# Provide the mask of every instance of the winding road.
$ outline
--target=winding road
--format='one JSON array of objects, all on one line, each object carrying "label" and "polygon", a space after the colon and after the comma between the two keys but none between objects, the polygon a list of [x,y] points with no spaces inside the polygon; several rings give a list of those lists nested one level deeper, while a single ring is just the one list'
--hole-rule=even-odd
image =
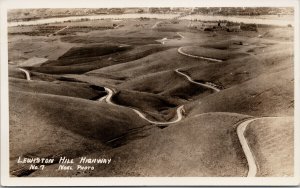
[{"label": "winding road", "polygon": [[[184,105],[182,105],[178,107],[176,111],[177,113],[177,117],[176,119],[172,121],[166,122],[153,121],[149,119],[141,112],[140,111],[133,108],[129,107],[128,108],[132,109],[139,117],[143,119],[152,124],[171,124],[176,123],[182,120],[184,111]],[[219,92],[221,90],[211,85],[205,84],[198,82],[194,81],[191,77],[183,73],[178,69],[176,69],[175,72],[187,78],[188,81],[194,84],[195,84],[214,90],[215,92]],[[111,100],[114,93],[114,90],[107,87],[104,87],[106,92],[109,93],[105,96],[100,98],[98,101],[104,101],[104,99],[106,103],[113,105],[119,105],[114,103]]]},{"label": "winding road", "polygon": [[68,28],[70,27],[68,26],[65,27],[59,30],[54,33],[55,35],[59,33]]},{"label": "winding road", "polygon": [[140,116],[138,117],[140,117],[145,120],[149,122],[149,123],[156,124],[169,124],[176,123],[182,120],[184,111],[183,105],[182,105],[178,107],[176,111],[177,113],[177,119],[173,120],[174,121],[164,122],[152,121],[146,118],[144,114],[143,114],[139,111],[135,109],[132,110]]},{"label": "winding road", "polygon": [[[172,40],[173,39],[169,39],[165,37],[166,38],[159,39],[161,40],[157,40],[155,41],[159,42],[164,45],[168,40]],[[182,38],[180,39],[184,39],[184,36],[178,32],[176,34]]]},{"label": "winding road", "polygon": [[181,37],[181,39],[182,39],[186,38],[181,34],[179,32],[175,33]]},{"label": "winding road", "polygon": [[[255,177],[255,176],[257,172],[257,167],[255,159],[253,155],[246,139],[244,133],[248,125],[252,122],[259,119],[266,118],[273,118],[271,117],[261,117],[257,118],[253,118],[245,121],[239,124],[236,131],[237,131],[238,138],[240,142],[248,163],[249,168],[248,172],[247,177]],[[153,121],[149,119],[140,111],[136,109],[130,107],[126,107],[131,109],[141,118],[152,124],[169,124],[176,123],[182,120],[184,111],[184,105],[182,105],[177,108],[176,113],[177,118],[174,120],[167,122],[165,122]],[[176,68],[175,72],[185,77],[189,82],[214,90],[215,92],[219,92],[221,90],[211,85],[206,84],[194,81],[191,77],[177,69]],[[109,104],[111,105],[122,106],[112,102],[112,98],[115,92],[114,90],[107,87],[104,87],[107,94],[107,95],[102,97],[97,101],[104,101]],[[203,59],[216,62],[222,62],[222,60],[210,58],[188,54],[182,51],[183,47],[179,47],[181,48],[178,48],[178,53],[179,53],[186,56],[194,58]],[[25,73],[26,77],[26,78],[29,82],[31,80],[30,73],[28,70],[21,68],[17,68],[21,71]],[[181,33],[176,33],[183,38],[185,37],[180,34]],[[157,25],[158,23],[154,24]]]},{"label": "winding road", "polygon": [[248,164],[249,169],[248,172],[247,177],[255,177],[257,172],[257,165],[255,159],[246,139],[244,134],[246,129],[247,129],[247,126],[254,121],[262,119],[267,119],[282,118],[280,117],[259,117],[255,118],[249,119],[239,124],[237,128],[237,134],[243,150],[245,154]]},{"label": "winding road", "polygon": [[[257,172],[257,167],[254,156],[253,155],[246,139],[244,135],[244,133],[248,125],[252,122],[259,119],[263,119],[261,118],[252,118],[254,119],[247,120],[238,125],[237,130],[237,134],[243,150],[246,157],[249,169],[248,172],[247,177],[255,177]],[[195,81],[189,76],[185,74],[178,69],[176,69],[175,72],[185,77],[192,83],[202,86],[212,89],[217,92],[221,91],[217,88],[213,86],[201,83]],[[182,51],[182,48],[184,47],[180,47],[179,49],[178,47],[178,53],[179,53],[186,56],[194,58],[203,59],[216,62],[222,62],[222,60],[211,58],[210,58],[188,54]],[[178,33],[177,34],[179,35],[183,37],[183,36]],[[265,118],[270,118],[268,117],[262,117]]]},{"label": "winding road", "polygon": [[[259,119],[268,118],[273,118],[271,117],[262,117],[258,118],[253,118],[245,121],[238,125],[236,132],[237,131],[238,138],[241,144],[243,150],[246,157],[249,169],[248,172],[247,177],[255,177],[257,172],[257,167],[255,159],[253,155],[246,139],[244,133],[248,125],[252,122]],[[202,86],[212,89],[217,92],[221,91],[217,88],[213,86],[197,82],[195,82],[192,78],[185,74],[179,71],[181,70],[177,69],[174,71],[185,77],[192,83]],[[180,47],[179,49],[178,47],[178,53],[179,53],[186,56],[194,58],[203,59],[216,62],[222,62],[222,60],[211,58],[210,58],[188,54],[182,51],[182,48],[184,47]],[[176,34],[180,35],[179,33]]]},{"label": "winding road", "polygon": [[25,73],[26,77],[26,78],[29,82],[31,80],[30,73],[30,72],[22,68],[18,68],[19,70]]},{"label": "winding road", "polygon": [[218,92],[221,90],[219,89],[218,88],[211,85],[205,84],[198,82],[194,81],[191,77],[185,74],[178,69],[176,69],[175,72],[187,78],[190,83],[191,81],[191,83],[199,85],[213,90],[217,92]]},{"label": "winding road", "polygon": [[162,24],[162,21],[157,21],[151,28],[151,29],[155,29],[161,22]]},{"label": "winding road", "polygon": [[191,55],[193,54],[188,54],[182,51],[182,48],[184,47],[181,47],[177,49],[178,53],[182,54],[182,55],[194,58],[207,60],[217,62],[222,62],[223,60],[211,58],[201,56]]},{"label": "winding road", "polygon": [[107,95],[102,97],[99,99],[97,100],[100,101],[104,101],[105,99],[105,102],[112,105],[117,105],[115,104],[111,101],[112,95],[113,97],[114,91],[112,89],[105,87],[104,86],[106,93],[107,91]]},{"label": "winding road", "polygon": [[237,130],[237,134],[243,150],[247,160],[249,169],[248,172],[247,177],[255,177],[255,176],[257,172],[257,168],[255,160],[250,148],[246,139],[244,133],[248,125],[252,122],[261,118],[252,118],[254,119],[247,120],[238,125]]},{"label": "winding road", "polygon": [[[248,125],[252,122],[258,119],[262,119],[260,118],[255,118],[251,119],[241,123],[237,128],[237,134],[248,163],[249,168],[248,172],[247,177],[255,177],[255,176],[257,172],[257,168],[255,160],[247,141],[244,135],[244,133]],[[184,76],[192,83],[202,86],[212,89],[217,92],[221,91],[217,88],[213,86],[197,82],[195,82],[192,78],[185,74],[179,71],[181,70],[177,69],[174,71]],[[180,47],[179,49],[178,47],[178,53],[189,57],[203,59],[216,62],[222,62],[222,60],[204,57],[188,54],[182,51],[182,48],[184,47]]]},{"label": "winding road", "polygon": [[[177,117],[176,119],[172,121],[166,122],[153,121],[149,119],[141,112],[133,108],[129,107],[126,106],[126,107],[131,109],[140,117],[148,122],[152,124],[170,124],[180,122],[178,121],[182,120],[184,111],[183,106],[182,104],[181,106],[177,108]],[[111,100],[114,93],[115,93],[114,90],[109,88],[105,87],[105,90],[108,94],[105,96],[100,98],[98,101],[104,101],[104,99],[106,103],[113,105],[122,106],[117,104],[116,104],[111,101],[113,100]]]}]

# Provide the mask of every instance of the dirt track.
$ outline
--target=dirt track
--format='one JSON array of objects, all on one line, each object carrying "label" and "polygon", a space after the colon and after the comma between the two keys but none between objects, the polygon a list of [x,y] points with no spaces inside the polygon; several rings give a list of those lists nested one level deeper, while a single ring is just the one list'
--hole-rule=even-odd
[{"label": "dirt track", "polygon": [[255,118],[253,119],[247,120],[238,125],[237,129],[237,133],[239,140],[241,144],[247,160],[249,168],[248,172],[247,177],[255,177],[255,176],[257,172],[257,168],[256,163],[250,148],[246,139],[244,135],[244,133],[248,125],[252,122],[260,118]]},{"label": "dirt track", "polygon": [[206,84],[205,84],[198,82],[194,81],[191,77],[179,71],[181,70],[177,69],[176,68],[175,72],[181,75],[182,75],[188,79],[188,81],[194,84],[196,84],[207,88],[212,89],[217,92],[218,92],[220,91],[221,90],[213,86]]},{"label": "dirt track", "polygon": [[25,73],[26,77],[26,78],[29,82],[31,80],[30,73],[30,72],[22,68],[18,68],[19,70]]},{"label": "dirt track", "polygon": [[247,177],[255,177],[257,173],[257,169],[256,161],[253,155],[246,139],[244,135],[245,130],[246,130],[248,125],[254,121],[262,119],[279,118],[281,117],[259,117],[257,118],[253,118],[245,121],[239,124],[237,128],[237,132],[239,140],[241,144],[247,160],[249,168],[248,172]]},{"label": "dirt track", "polygon": [[[246,139],[244,135],[244,133],[248,125],[252,122],[259,119],[266,118],[272,118],[270,117],[262,117],[260,118],[255,118],[248,120],[245,121],[238,125],[237,130],[237,134],[242,147],[246,157],[248,163],[249,169],[247,176],[248,177],[255,177],[257,170],[256,162]],[[140,111],[136,109],[130,107],[126,107],[132,109],[139,117],[152,124],[157,124],[155,125],[164,124],[169,124],[176,123],[182,120],[184,115],[184,105],[180,105],[177,109],[176,119],[168,122],[165,122],[153,121],[149,119]],[[216,87],[206,84],[194,81],[191,77],[177,69],[173,70],[180,75],[184,76],[189,82],[214,90],[216,92],[221,92],[219,91],[221,90]],[[121,106],[112,102],[112,98],[115,92],[114,90],[107,87],[105,87],[105,91],[107,92],[107,95],[97,100],[100,101],[104,101],[109,104],[119,106]],[[197,56],[189,54],[181,51],[183,47],[179,47],[181,48],[178,48],[178,53],[189,57],[203,59],[211,61],[219,62],[223,61],[222,60]],[[22,68],[17,68],[21,71],[25,73],[26,77],[26,78],[29,82],[31,80],[30,73],[29,71]],[[184,37],[178,33],[176,34],[180,35],[183,39]]]},{"label": "dirt track", "polygon": [[[162,122],[149,120],[143,113],[133,108],[129,107],[128,108],[132,109],[137,115],[148,122],[152,124],[169,124],[176,123],[182,120],[184,111],[183,106],[182,104],[181,106],[177,108],[177,118],[175,120],[168,122]],[[99,101],[103,101],[105,98],[105,102],[112,105],[118,105],[111,101],[112,95],[113,97],[114,91],[112,89],[105,87],[105,89],[108,93],[107,96],[100,98]]]},{"label": "dirt track", "polygon": [[180,48],[179,47],[177,51],[179,51],[177,52],[185,56],[187,56],[193,58],[201,59],[217,62],[222,62],[222,60],[218,59],[211,58],[200,56],[198,56],[190,54],[187,53],[182,51],[183,50],[181,49],[185,47],[181,47]]}]

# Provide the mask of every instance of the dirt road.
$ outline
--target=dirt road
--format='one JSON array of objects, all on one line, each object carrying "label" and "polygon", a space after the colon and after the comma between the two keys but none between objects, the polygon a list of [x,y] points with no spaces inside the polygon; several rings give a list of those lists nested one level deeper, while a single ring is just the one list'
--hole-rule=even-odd
[{"label": "dirt road", "polygon": [[211,85],[206,84],[194,81],[191,77],[185,74],[178,69],[176,69],[175,72],[187,78],[189,82],[205,87],[213,90],[217,92],[218,92],[220,91],[221,90]]},{"label": "dirt road", "polygon": [[30,72],[22,68],[18,68],[19,70],[25,73],[26,77],[26,78],[29,82],[31,80],[30,73]]},{"label": "dirt road", "polygon": [[155,29],[161,22],[162,24],[162,21],[159,21],[155,23],[151,28],[151,29]]},{"label": "dirt road", "polygon": [[113,97],[114,91],[112,89],[105,87],[104,86],[106,93],[107,91],[107,95],[102,97],[99,99],[97,100],[100,101],[104,101],[104,99],[106,103],[113,105],[116,105],[111,101],[112,95]]},{"label": "dirt road", "polygon": [[250,148],[246,139],[244,135],[244,133],[248,125],[252,122],[261,118],[255,118],[253,119],[247,120],[238,125],[237,130],[237,134],[240,142],[242,146],[242,148],[245,154],[248,164],[248,166],[249,168],[247,177],[255,177],[255,176],[257,172],[257,168],[256,163]]},{"label": "dirt road", "polygon": [[257,169],[258,169],[256,164],[257,164],[246,139],[244,133],[247,128],[248,125],[254,121],[262,119],[266,119],[283,118],[281,117],[256,117],[258,118],[253,118],[245,121],[239,124],[237,128],[237,133],[239,140],[241,144],[246,157],[248,163],[249,169],[247,177],[255,177],[257,173]]},{"label": "dirt road", "polygon": [[59,30],[54,33],[55,35],[59,33],[68,28],[70,27],[68,26],[65,27]]},{"label": "dirt road", "polygon": [[[172,121],[166,122],[153,121],[149,119],[141,112],[133,108],[129,107],[128,108],[132,109],[138,116],[152,124],[170,124],[179,122],[183,117],[183,111],[184,113],[183,105],[177,108],[177,117],[176,119]],[[114,93],[113,89],[112,89],[105,87],[105,91],[108,93],[107,96],[105,96],[99,99],[98,101],[103,101],[104,99],[106,103],[113,105],[118,105],[114,103],[113,104],[112,100],[111,100]]]},{"label": "dirt road", "polygon": [[186,56],[194,58],[207,60],[217,62],[222,62],[222,60],[218,59],[211,58],[200,56],[198,56],[186,53],[182,51],[182,48],[184,47],[180,47],[179,49],[178,47],[178,51],[177,49],[178,53],[179,53]]},{"label": "dirt road", "polygon": [[181,39],[182,39],[186,38],[181,34],[179,32],[175,33],[181,37]]},{"label": "dirt road", "polygon": [[171,124],[176,123],[182,120],[183,116],[184,109],[183,108],[184,106],[182,105],[178,107],[176,111],[177,113],[177,118],[175,120],[167,122],[164,122],[152,121],[146,118],[144,114],[139,111],[135,109],[132,109],[133,111],[139,115],[139,117],[140,117],[145,120],[149,122],[149,123],[156,124]]}]

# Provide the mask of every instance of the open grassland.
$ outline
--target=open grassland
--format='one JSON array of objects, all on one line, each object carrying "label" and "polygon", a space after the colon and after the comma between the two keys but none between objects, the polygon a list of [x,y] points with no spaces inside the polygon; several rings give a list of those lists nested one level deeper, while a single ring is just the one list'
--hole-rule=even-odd
[{"label": "open grassland", "polygon": [[10,91],[20,91],[36,93],[40,93],[58,95],[74,97],[88,99],[97,99],[101,97],[106,95],[106,93],[102,87],[97,87],[97,86],[84,83],[73,82],[69,82],[57,81],[53,82],[39,81],[35,80],[28,83],[28,81],[23,79],[12,78],[11,77],[9,81],[10,83]]},{"label": "open grassland", "polygon": [[[86,173],[78,171],[64,172],[58,172],[60,176],[111,176],[112,173],[115,176],[157,176],[204,176],[208,177],[221,176],[245,176],[247,169],[247,163],[235,132],[238,122],[248,117],[239,114],[221,113],[210,113],[195,116],[182,122],[164,129],[147,137],[117,148],[113,150],[101,153],[101,156],[108,156],[112,158],[113,162],[109,165],[99,165],[99,171],[93,171]],[[54,165],[45,171],[38,171],[31,176],[50,176],[57,175],[54,171],[58,165]],[[100,154],[97,152],[88,157],[94,157]],[[130,138],[119,138],[125,140]]]},{"label": "open grassland", "polygon": [[[106,67],[131,61],[142,58],[160,51],[168,49],[162,47],[153,45],[147,46],[142,46],[138,48],[134,48],[130,46],[123,46],[121,45],[115,46],[107,44],[103,44],[101,45],[94,45],[84,46],[72,48],[57,60],[48,61],[44,63],[40,66],[30,67],[25,67],[29,70],[37,72],[52,74],[81,74]],[[94,74],[92,75],[98,75]],[[98,72],[93,72],[94,73]]]},{"label": "open grassland", "polygon": [[124,90],[121,90],[115,94],[113,98],[113,101],[118,104],[125,106],[136,107],[134,108],[140,109],[147,113],[151,116],[151,115],[157,118],[162,121],[167,121],[173,118],[175,114],[175,107],[177,107],[180,103],[180,101],[175,99],[175,100],[171,98],[157,95],[144,92],[140,92]]},{"label": "open grassland", "polygon": [[261,119],[253,121],[248,127],[245,134],[257,162],[258,166],[258,170],[257,177],[272,177],[293,176],[294,172],[294,143],[293,118],[289,117],[282,118],[278,118],[274,117],[269,119]]},{"label": "open grassland", "polygon": [[228,53],[228,50],[223,50],[215,48],[207,48],[195,46],[185,46],[182,50],[184,53],[189,54],[194,56],[198,56],[212,58],[224,61],[225,60],[232,59],[240,56],[244,56],[247,54],[237,53],[233,53],[235,52]]},{"label": "open grassland", "polygon": [[[276,73],[268,74],[259,76],[258,78],[247,81],[242,84],[232,87],[215,94],[213,94],[201,99],[198,101],[192,102],[188,105],[191,110],[191,114],[196,114],[208,112],[218,112],[216,111],[234,112],[239,111],[239,113],[252,115],[259,116],[270,116],[293,115],[293,109],[294,95],[289,89],[293,87],[292,72],[291,70],[287,70]],[[266,82],[266,80],[272,80],[272,82]]]},{"label": "open grassland", "polygon": [[[263,116],[282,117],[282,121],[269,120],[255,120],[249,124],[244,134],[258,166],[257,176],[293,176],[292,168],[293,152],[294,76],[293,30],[289,27],[258,26],[257,31],[228,32],[224,30],[204,31],[195,27],[206,23],[183,20],[139,19],[107,20],[86,20],[34,26],[22,26],[9,28],[9,42],[10,142],[10,156],[11,174],[17,176],[207,176],[247,176],[249,165],[237,134],[237,127],[243,122],[249,119]],[[40,157],[53,156],[57,161],[61,155],[79,160],[80,156],[95,157],[112,157],[111,165],[95,165],[95,171],[57,171],[59,164],[52,164],[43,170],[29,171],[27,166],[16,164],[17,156]],[[26,77],[25,70],[29,72],[30,80]],[[282,169],[281,162],[286,166]]]},{"label": "open grassland", "polygon": [[[100,104],[92,101],[71,97],[37,93],[16,91],[10,91],[10,160],[15,161],[19,156],[38,157],[64,156],[72,158],[103,150],[110,147],[108,141],[124,134],[128,132],[132,129],[142,129],[148,122],[138,121],[139,117],[130,110],[123,108],[115,107],[104,103]],[[13,171],[24,167],[15,163],[10,171]],[[107,114],[115,114],[112,116],[107,116]],[[13,174],[18,176],[23,174]]]}]

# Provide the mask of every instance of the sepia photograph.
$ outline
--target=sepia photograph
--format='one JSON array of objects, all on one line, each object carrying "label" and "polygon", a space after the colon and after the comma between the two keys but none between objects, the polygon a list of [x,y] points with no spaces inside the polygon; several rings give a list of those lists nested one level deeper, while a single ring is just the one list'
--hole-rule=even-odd
[{"label": "sepia photograph", "polygon": [[294,5],[284,6],[203,6],[151,6],[76,8],[8,8],[6,13],[7,49],[7,61],[1,60],[1,64],[6,64],[8,87],[7,125],[2,125],[7,128],[8,147],[2,149],[8,151],[7,172],[10,179],[26,178],[129,177],[238,177],[244,178],[263,177],[291,178],[295,177],[295,62],[295,43],[296,11]]}]

